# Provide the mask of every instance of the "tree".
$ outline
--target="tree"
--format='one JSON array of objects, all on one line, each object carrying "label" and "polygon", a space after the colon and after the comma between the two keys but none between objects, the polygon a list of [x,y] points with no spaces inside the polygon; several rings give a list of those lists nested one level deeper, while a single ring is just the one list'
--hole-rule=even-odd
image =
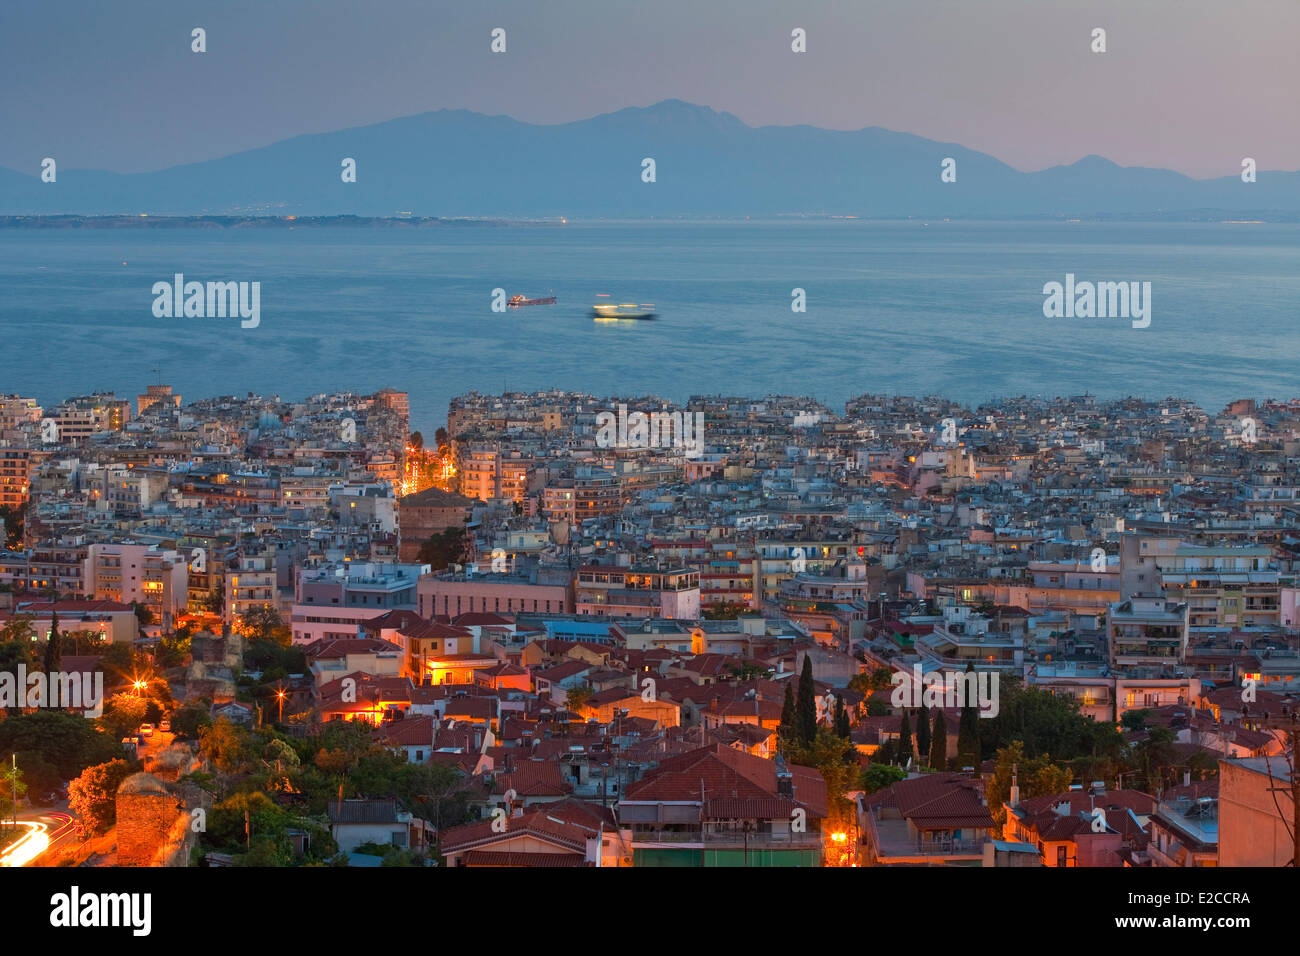
[{"label": "tree", "polygon": [[282,647],[288,647],[293,639],[291,629],[285,625],[278,611],[268,603],[249,609],[242,617],[243,632],[253,641],[270,641]]},{"label": "tree", "polygon": [[148,606],[137,602],[132,602],[132,608],[137,619],[140,627],[145,627],[155,623],[155,618]]},{"label": "tree", "polygon": [[918,711],[917,722],[917,750],[919,757],[928,762],[931,745],[931,738],[932,718],[928,708],[923,701]]},{"label": "tree", "polygon": [[810,655],[805,654],[801,673],[796,701],[796,719],[799,741],[806,746],[811,745],[816,734],[817,720],[816,692]]},{"label": "tree", "polygon": [[958,739],[958,759],[960,767],[969,766],[979,767],[980,760],[979,719],[976,700],[971,699],[974,695],[974,668],[972,663],[968,662],[965,673],[971,678],[966,682],[966,698],[961,708]]},{"label": "tree", "polygon": [[59,671],[61,663],[61,636],[58,630],[58,620],[57,611],[52,611],[51,626],[44,654],[44,672],[48,675],[52,675]]},{"label": "tree", "polygon": [[946,720],[942,708],[937,708],[933,727],[929,761],[932,768],[941,770],[947,768],[947,739]]},{"label": "tree", "polygon": [[1127,711],[1122,715],[1120,723],[1123,728],[1129,731],[1141,731],[1146,729],[1146,724],[1151,712],[1147,709],[1136,709]]},{"label": "tree", "polygon": [[464,563],[467,559],[467,530],[461,526],[446,529],[433,535],[424,542],[417,555],[417,563],[429,564],[433,571],[444,570],[452,564]]},{"label": "tree", "polygon": [[445,427],[438,427],[435,432],[435,440],[436,446],[440,449],[446,447],[449,441],[449,435]]},{"label": "tree", "polygon": [[904,710],[900,723],[900,731],[897,746],[898,761],[905,764],[912,756],[912,730],[908,711]]},{"label": "tree", "polygon": [[25,518],[23,508],[3,504],[0,508],[0,524],[5,531],[4,548],[15,549],[21,547],[23,541]]},{"label": "tree", "polygon": [[707,606],[701,609],[701,615],[704,619],[715,620],[735,620],[743,614],[750,613],[751,609],[745,603],[724,601],[717,604]]},{"label": "tree", "polygon": [[906,778],[906,771],[899,767],[886,763],[872,762],[860,776],[859,787],[867,793],[871,794],[888,787]]},{"label": "tree", "polygon": [[785,683],[782,712],[778,729],[778,738],[782,741],[791,741],[798,735],[797,724],[797,714],[792,682],[787,679]]},{"label": "tree", "polygon": [[17,814],[18,802],[26,793],[28,788],[24,779],[26,771],[22,768],[14,769],[12,765],[0,768],[0,806],[6,807],[4,822],[15,818]]},{"label": "tree", "polygon": [[209,726],[199,729],[200,750],[206,754],[218,771],[231,773],[239,771],[247,758],[248,733],[243,727],[238,727],[225,718],[221,718]]},{"label": "tree", "polygon": [[111,761],[86,768],[81,774],[69,784],[69,805],[72,812],[78,819],[78,825],[83,831],[94,834],[103,833],[116,823],[116,795],[121,784],[133,771],[125,760],[116,759]]},{"label": "tree", "polygon": [[587,701],[590,700],[594,693],[589,684],[575,687],[569,689],[566,694],[566,707],[571,711],[575,712],[580,711]]},{"label": "tree", "polygon": [[117,739],[133,734],[146,719],[148,708],[146,701],[141,697],[128,693],[120,693],[115,695],[106,702],[101,720],[108,731]]},{"label": "tree", "polygon": [[417,452],[422,451],[424,446],[424,439],[422,433],[418,430],[410,433],[409,445]]},{"label": "tree", "polygon": [[849,716],[842,696],[837,696],[836,701],[834,715],[834,730],[837,735],[847,740],[851,738],[851,732]]},{"label": "tree", "polygon": [[1009,800],[1013,775],[1019,787],[1021,800],[1037,796],[1051,795],[1067,791],[1072,778],[1069,770],[1056,764],[1045,754],[1035,758],[1026,757],[1022,742],[1016,741],[996,753],[994,770],[987,787],[987,801],[991,815],[1000,826],[1006,823],[1005,805]]},{"label": "tree", "polygon": [[197,738],[203,728],[212,724],[208,708],[199,702],[188,702],[172,714],[171,721],[171,729],[177,736],[189,738]]},{"label": "tree", "polygon": [[828,799],[828,815],[824,828],[838,828],[846,824],[851,814],[851,804],[845,796],[851,782],[856,782],[856,775],[851,769],[857,765],[856,752],[852,744],[835,734],[829,727],[818,725],[813,740],[807,744],[796,744],[785,757],[792,764],[815,767],[822,775],[826,783]]},{"label": "tree", "polygon": [[0,643],[18,642],[28,646],[35,635],[35,630],[33,626],[34,616],[27,613],[21,613],[13,616],[0,628]]},{"label": "tree", "polygon": [[96,722],[66,711],[42,708],[31,713],[14,715],[0,722],[0,754],[36,753],[56,769],[62,780],[71,779],[81,773],[86,767],[104,762],[122,754],[118,739],[99,731]]}]

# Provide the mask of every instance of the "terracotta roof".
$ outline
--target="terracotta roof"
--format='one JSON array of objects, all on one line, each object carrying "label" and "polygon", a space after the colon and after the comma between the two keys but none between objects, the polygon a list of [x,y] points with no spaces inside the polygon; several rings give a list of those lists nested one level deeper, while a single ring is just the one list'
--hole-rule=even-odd
[{"label": "terracotta roof", "polygon": [[563,868],[592,866],[581,853],[542,853],[476,850],[471,850],[461,858],[461,865],[471,867],[530,867]]}]

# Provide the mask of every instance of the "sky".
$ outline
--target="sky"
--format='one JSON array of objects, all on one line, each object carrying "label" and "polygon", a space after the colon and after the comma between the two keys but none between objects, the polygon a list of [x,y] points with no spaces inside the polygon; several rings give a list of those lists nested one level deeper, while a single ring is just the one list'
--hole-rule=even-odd
[{"label": "sky", "polygon": [[[1036,170],[1097,154],[1124,165],[1170,168],[1198,178],[1238,174],[1247,155],[1263,170],[1300,169],[1300,55],[1300,0],[697,0],[96,0],[2,1],[0,18],[0,165],[37,175],[42,157],[56,156],[61,169],[150,170],[224,156],[298,135],[361,126],[439,108],[461,108],[550,125],[675,97],[732,113],[752,126],[805,124],[836,129],[881,126],[987,152],[1020,170]],[[791,29],[807,31],[807,53],[791,53]],[[207,32],[207,53],[191,53],[192,28]],[[491,30],[506,29],[506,53],[491,53]],[[1089,50],[1096,27],[1106,29],[1107,52]]]}]

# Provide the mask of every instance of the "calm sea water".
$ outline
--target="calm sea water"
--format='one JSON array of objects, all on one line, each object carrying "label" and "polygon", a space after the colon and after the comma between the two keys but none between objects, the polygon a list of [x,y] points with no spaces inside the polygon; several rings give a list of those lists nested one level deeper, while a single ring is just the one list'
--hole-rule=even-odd
[{"label": "calm sea water", "polygon": [[[411,392],[413,426],[430,431],[445,420],[448,398],[463,391],[558,387],[683,399],[691,393],[807,394],[841,409],[845,398],[867,391],[946,395],[970,403],[1010,394],[1183,395],[1215,410],[1234,397],[1287,398],[1300,394],[1300,225],[905,222],[599,223],[520,227],[75,231],[0,230],[0,391],[33,395],[45,403],[102,388],[130,397],[160,377],[188,397],[261,392],[292,399],[328,390],[370,391],[388,385]],[[177,272],[191,279],[261,281],[261,326],[245,331],[236,319],[154,319],[151,286]],[[1144,330],[1123,319],[1044,319],[1042,286],[1069,273],[1081,280],[1152,282],[1152,323]],[[597,292],[615,302],[653,303],[661,316],[654,322],[597,323],[588,317]],[[493,314],[489,299],[495,287],[531,295],[556,294],[560,304]],[[807,312],[791,313],[791,289],[806,289]]]}]

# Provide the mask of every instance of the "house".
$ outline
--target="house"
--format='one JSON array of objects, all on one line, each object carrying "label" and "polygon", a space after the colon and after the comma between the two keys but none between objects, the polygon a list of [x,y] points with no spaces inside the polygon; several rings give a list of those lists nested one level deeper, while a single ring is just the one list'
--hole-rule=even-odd
[{"label": "house", "polygon": [[421,849],[426,843],[426,824],[421,820],[416,820],[411,813],[400,809],[395,799],[347,799],[330,803],[327,808],[331,832],[341,852],[349,853],[364,844],[390,845],[405,849]]},{"label": "house", "polygon": [[634,866],[657,867],[690,866],[754,866],[758,867],[821,866],[823,854],[822,824],[829,812],[826,784],[818,770],[759,757],[719,742],[667,758],[627,788],[617,808],[620,826],[630,829]]},{"label": "house", "polygon": [[860,801],[859,828],[863,834],[869,859],[876,865],[898,865],[903,864],[980,866],[983,862],[985,845],[994,838],[996,826],[987,806],[982,780],[954,773],[927,774],[901,781]]},{"label": "house", "polygon": [[1146,828],[1156,805],[1155,799],[1143,792],[1131,790],[1107,790],[1097,782],[1088,791],[1078,789],[1020,800],[1018,785],[1013,785],[1011,794],[1004,806],[1007,815],[1002,838],[1036,846],[1044,867],[1121,867],[1132,852],[1144,850],[1147,842]]}]

